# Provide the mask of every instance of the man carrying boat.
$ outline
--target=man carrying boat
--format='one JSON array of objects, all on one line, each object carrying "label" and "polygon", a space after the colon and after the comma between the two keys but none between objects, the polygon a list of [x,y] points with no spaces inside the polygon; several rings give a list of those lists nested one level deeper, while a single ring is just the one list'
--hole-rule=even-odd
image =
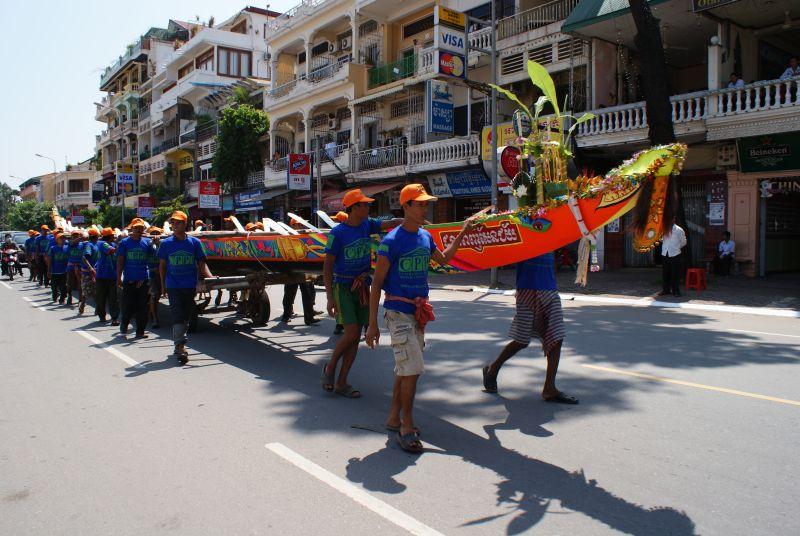
[{"label": "man carrying boat", "polygon": [[101,230],[101,239],[95,244],[98,255],[95,265],[95,283],[96,287],[95,298],[95,311],[100,322],[107,322],[106,313],[107,309],[110,314],[112,326],[119,326],[119,307],[116,282],[117,278],[115,252],[115,239],[114,230],[108,227]]},{"label": "man carrying boat", "polygon": [[547,402],[570,404],[578,404],[578,399],[559,391],[554,384],[559,364],[561,347],[565,334],[561,304],[557,288],[554,266],[556,260],[552,252],[517,263],[516,272],[516,312],[509,331],[510,341],[493,363],[483,368],[483,382],[486,392],[497,393],[497,377],[503,364],[521,350],[529,345],[532,337],[540,338],[547,361],[546,377],[541,397]]},{"label": "man carrying boat", "polygon": [[428,194],[421,184],[410,184],[401,189],[400,200],[404,213],[403,224],[388,233],[381,242],[371,291],[369,325],[366,335],[366,344],[373,348],[379,343],[378,310],[381,289],[385,291],[384,305],[386,322],[390,335],[395,361],[395,376],[391,408],[386,424],[388,430],[398,432],[398,441],[403,449],[412,453],[420,453],[422,449],[418,429],[414,426],[413,405],[418,377],[424,372],[423,353],[425,323],[434,319],[433,310],[428,301],[428,273],[430,260],[445,266],[452,259],[460,245],[464,235],[474,224],[473,218],[466,220],[460,232],[443,253],[438,249],[430,233],[421,227],[425,223],[429,202],[438,199]]},{"label": "man carrying boat", "polygon": [[145,332],[148,318],[148,302],[149,276],[147,262],[150,244],[149,238],[143,237],[146,223],[140,218],[134,218],[129,225],[131,234],[120,242],[116,250],[117,256],[117,286],[122,289],[121,302],[122,316],[120,329],[121,335],[126,335],[131,319],[136,321],[136,339],[148,338]]},{"label": "man carrying boat", "polygon": [[158,311],[158,306],[162,293],[161,279],[159,273],[159,262],[158,252],[161,240],[162,230],[163,229],[153,226],[148,229],[147,233],[151,242],[148,257],[148,268],[150,279],[149,297],[148,306],[152,329],[158,329],[160,325]]},{"label": "man carrying boat", "polygon": [[[359,398],[362,394],[347,383],[347,377],[356,357],[362,331],[369,323],[369,295],[372,242],[371,236],[403,223],[401,219],[382,221],[369,217],[370,204],[375,200],[364,195],[360,189],[352,189],[343,195],[343,204],[347,212],[347,218],[329,232],[323,273],[327,297],[327,310],[329,315],[336,318],[337,324],[343,326],[344,334],[339,340],[328,363],[323,367],[322,380],[323,388],[349,398]],[[340,357],[342,361],[338,379],[334,380]]]}]

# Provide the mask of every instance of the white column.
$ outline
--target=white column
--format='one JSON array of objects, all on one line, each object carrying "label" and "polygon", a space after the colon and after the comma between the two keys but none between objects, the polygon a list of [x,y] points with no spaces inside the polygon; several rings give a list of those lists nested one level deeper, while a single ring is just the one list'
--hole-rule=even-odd
[{"label": "white column", "polygon": [[311,148],[311,134],[312,124],[311,113],[309,110],[303,120],[305,124],[304,138],[305,146],[305,152],[310,152]]},{"label": "white column", "polygon": [[723,87],[722,70],[722,48],[716,35],[711,38],[711,43],[708,47],[708,59],[707,63],[708,75],[708,89],[711,90],[721,89]]},{"label": "white column", "polygon": [[351,26],[352,32],[351,43],[352,49],[351,47],[352,62],[356,63],[360,63],[358,55],[359,49],[358,24],[356,14],[352,13],[350,16],[351,20]]},{"label": "white column", "polygon": [[267,161],[271,161],[276,151],[276,132],[273,130],[269,130],[269,151]]},{"label": "white column", "polygon": [[306,60],[306,76],[310,75],[311,67],[312,42],[313,36],[310,36],[305,40]]},{"label": "white column", "polygon": [[358,112],[358,106],[350,104],[348,107],[350,111],[351,115],[351,143],[354,151],[358,150],[360,143],[360,118]]},{"label": "white column", "polygon": [[278,55],[274,53],[270,61],[270,88],[275,89],[278,84]]}]

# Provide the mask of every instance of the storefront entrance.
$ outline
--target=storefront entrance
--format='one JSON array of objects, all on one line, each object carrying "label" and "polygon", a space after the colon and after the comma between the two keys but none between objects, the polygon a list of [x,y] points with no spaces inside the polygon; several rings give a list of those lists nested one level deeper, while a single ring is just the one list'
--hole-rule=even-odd
[{"label": "storefront entrance", "polygon": [[764,267],[766,273],[800,271],[800,177],[792,177],[770,181],[771,197],[763,198],[763,205],[765,212],[762,222],[762,236],[764,243]]}]

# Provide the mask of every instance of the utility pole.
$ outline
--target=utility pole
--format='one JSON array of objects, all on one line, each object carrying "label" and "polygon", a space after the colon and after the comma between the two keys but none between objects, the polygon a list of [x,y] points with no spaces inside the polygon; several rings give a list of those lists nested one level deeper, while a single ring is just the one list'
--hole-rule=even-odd
[{"label": "utility pole", "polygon": [[312,201],[312,218],[316,216],[317,225],[323,225],[319,217],[316,213],[317,210],[321,210],[322,190],[322,137],[318,135],[316,137],[315,164],[316,170],[316,208]]},{"label": "utility pole", "polygon": [[[493,206],[493,212],[497,212],[498,192],[498,188],[497,184],[498,172],[497,143],[498,139],[497,124],[497,90],[492,86],[491,93],[491,128],[492,142],[491,189],[491,203]],[[492,0],[491,5],[491,64],[490,64],[492,84],[497,85],[497,69],[496,60],[497,56],[496,43],[496,2]],[[490,270],[490,288],[497,288],[498,284],[498,269],[495,267]]]}]

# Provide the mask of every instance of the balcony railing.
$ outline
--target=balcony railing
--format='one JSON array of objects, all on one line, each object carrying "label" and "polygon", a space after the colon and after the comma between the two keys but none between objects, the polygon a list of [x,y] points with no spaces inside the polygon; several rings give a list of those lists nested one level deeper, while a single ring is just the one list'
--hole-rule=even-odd
[{"label": "balcony railing", "polygon": [[[744,115],[750,113],[777,109],[800,105],[800,77],[788,80],[777,80],[760,82],[748,85],[743,88],[718,90],[680,95],[670,97],[673,123],[679,124],[710,119]],[[644,102],[630,104],[591,111],[596,117],[578,126],[577,135],[583,137],[648,128],[649,125]]]},{"label": "balcony railing", "polygon": [[142,52],[142,40],[140,40],[123,55],[119,56],[118,60],[108,67],[106,69],[101,76],[100,83],[101,86],[105,85],[119,70],[123,66],[128,62],[138,57]]},{"label": "balcony railing", "polygon": [[139,119],[141,120],[148,119],[150,116],[150,107],[146,105],[142,106],[139,110]]},{"label": "balcony railing", "polygon": [[555,1],[535,7],[529,10],[524,11],[498,21],[498,40],[500,40],[548,25],[566,19],[580,0],[555,0]]},{"label": "balcony railing", "polygon": [[324,4],[334,0],[302,0],[300,4],[296,5],[268,23],[268,27],[273,33],[291,26],[304,16],[312,15],[320,7]]},{"label": "balcony railing", "polygon": [[371,88],[414,76],[416,72],[417,60],[417,55],[415,54],[400,60],[372,68],[368,72],[368,87]]},{"label": "balcony railing", "polygon": [[407,159],[407,149],[405,145],[393,145],[389,146],[364,150],[353,153],[353,163],[351,167],[354,172],[397,166],[405,166]]},{"label": "balcony railing", "polygon": [[247,187],[252,188],[256,188],[263,187],[265,183],[265,169],[254,171],[249,173],[246,179],[246,183]]},{"label": "balcony railing", "polygon": [[191,131],[181,134],[180,137],[179,144],[182,145],[186,143],[194,142],[195,140],[195,134],[196,134],[195,130],[191,130]]},{"label": "balcony railing", "polygon": [[349,56],[347,60],[339,61],[334,58],[331,58],[331,63],[313,70],[308,74],[307,79],[312,83],[318,83],[330,78],[340,71],[343,65],[349,61]]},{"label": "balcony railing", "polygon": [[273,99],[277,99],[282,97],[288,94],[296,87],[299,80],[305,79],[305,75],[291,80],[287,82],[281,84],[272,89],[268,92],[268,96]]},{"label": "balcony railing", "polygon": [[288,161],[288,157],[281,157],[283,158],[274,159],[268,162],[267,165],[272,171],[277,172],[284,171],[287,169]]},{"label": "balcony railing", "polygon": [[139,160],[142,161],[149,159],[151,156],[151,154],[149,150],[147,150],[139,153]]},{"label": "balcony railing", "polygon": [[479,153],[480,143],[477,136],[471,136],[467,138],[454,138],[432,142],[414,146],[408,147],[408,167],[436,165],[465,160],[470,158],[477,157]]}]

